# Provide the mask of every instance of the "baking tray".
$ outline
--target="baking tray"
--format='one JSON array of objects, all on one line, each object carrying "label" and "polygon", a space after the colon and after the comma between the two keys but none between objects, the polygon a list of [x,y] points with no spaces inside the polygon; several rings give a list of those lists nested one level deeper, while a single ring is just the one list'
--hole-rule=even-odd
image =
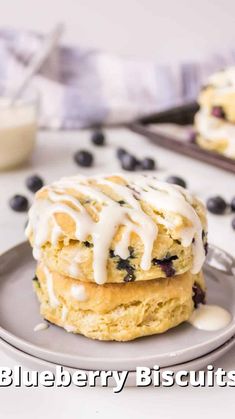
[{"label": "baking tray", "polygon": [[165,111],[156,113],[146,117],[144,117],[128,125],[129,129],[146,137],[159,146],[175,152],[198,160],[230,172],[235,173],[235,161],[227,157],[218,154],[214,152],[201,149],[198,145],[186,140],[182,141],[176,136],[159,132],[154,132],[151,127],[155,124],[172,123],[184,126],[193,124],[194,116],[199,108],[197,102],[193,102],[185,105],[175,107]]}]

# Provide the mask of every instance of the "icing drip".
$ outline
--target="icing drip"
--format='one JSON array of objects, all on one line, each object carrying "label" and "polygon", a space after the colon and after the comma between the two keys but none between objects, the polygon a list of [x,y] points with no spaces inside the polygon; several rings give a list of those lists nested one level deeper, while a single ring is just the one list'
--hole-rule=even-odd
[{"label": "icing drip", "polygon": [[80,302],[87,300],[87,296],[85,288],[83,285],[73,285],[71,288],[71,293],[72,297],[78,301],[82,301]]},{"label": "icing drip", "polygon": [[80,269],[79,269],[77,261],[73,261],[69,267],[69,274],[73,277],[78,277],[80,273]]},{"label": "icing drip", "polygon": [[51,274],[47,268],[47,267],[44,266],[44,271],[46,278],[46,282],[49,299],[49,304],[53,307],[55,308],[56,307],[60,304],[54,292],[53,285],[53,279]]},{"label": "icing drip", "polygon": [[63,322],[67,319],[68,309],[64,304],[62,308],[61,319]]},{"label": "icing drip", "polygon": [[[171,217],[167,220],[163,216],[165,212],[179,214],[189,220],[190,224],[185,228],[180,230],[178,234],[183,246],[188,247],[193,243],[194,260],[192,270],[193,274],[199,272],[203,263],[205,255],[202,239],[202,228],[200,219],[191,204],[193,199],[190,194],[182,188],[157,181],[154,177],[140,175],[136,176],[118,176],[127,181],[128,185],[120,185],[100,176],[92,179],[97,183],[90,185],[89,180],[79,177],[65,178],[47,188],[48,194],[47,200],[37,200],[29,211],[29,222],[25,233],[29,237],[32,232],[34,236],[34,252],[36,256],[45,242],[50,241],[53,245],[57,244],[63,233],[56,221],[56,213],[62,213],[68,215],[75,223],[75,238],[80,241],[85,241],[91,236],[93,245],[93,268],[95,281],[99,284],[105,283],[107,275],[106,270],[110,247],[118,228],[122,226],[122,235],[119,241],[115,246],[114,253],[124,259],[129,257],[130,236],[132,232],[136,233],[140,238],[143,244],[143,254],[141,260],[141,269],[148,270],[151,266],[152,252],[153,246],[158,234],[157,226],[150,216],[145,213],[141,207],[140,200],[149,203],[153,209],[163,214],[156,214],[158,222],[170,230],[177,226],[178,217]],[[101,204],[101,210],[97,211],[98,221],[94,221],[85,208],[76,197],[68,195],[69,189]],[[74,259],[69,269],[70,275],[78,277],[79,273],[79,253]],[[105,186],[121,200],[117,201],[100,190],[101,186]]]},{"label": "icing drip", "polygon": [[76,328],[74,326],[70,325],[64,325],[64,328],[67,332],[72,333],[70,332],[75,332],[76,330]]},{"label": "icing drip", "polygon": [[222,93],[227,92],[234,92],[235,88],[235,67],[228,67],[226,70],[214,73],[208,79],[208,84],[210,84],[217,88],[222,90]]},{"label": "icing drip", "polygon": [[41,330],[45,330],[50,326],[46,323],[40,323],[36,325],[33,330],[35,331],[33,332],[43,331]]},{"label": "icing drip", "polygon": [[[184,247],[190,246],[194,238],[193,253],[194,258],[191,271],[194,275],[199,272],[205,258],[205,252],[202,239],[202,225],[199,217],[191,204],[192,200],[190,194],[182,188],[178,186],[174,186],[164,183],[142,176],[141,176],[133,183],[133,187],[139,195],[141,199],[147,202],[153,207],[157,207],[158,211],[178,213],[190,220],[192,225],[180,231],[180,236],[181,242]],[[158,222],[169,228],[169,223],[163,218],[158,218]]]},{"label": "icing drip", "polygon": [[73,257],[72,262],[69,267],[69,273],[72,277],[76,277],[77,279],[81,273],[80,269],[79,268],[79,262],[80,264],[82,260],[81,257],[81,253],[80,248],[75,254]]},{"label": "icing drip", "polygon": [[195,327],[201,330],[208,331],[214,331],[219,330],[226,327],[230,323],[232,318],[229,312],[223,308],[215,305],[200,305],[193,313],[191,318],[187,321]]}]

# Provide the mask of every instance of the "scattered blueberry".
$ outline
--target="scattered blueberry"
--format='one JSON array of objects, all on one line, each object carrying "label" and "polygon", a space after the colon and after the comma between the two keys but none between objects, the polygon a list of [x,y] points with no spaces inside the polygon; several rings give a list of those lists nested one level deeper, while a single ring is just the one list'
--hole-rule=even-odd
[{"label": "scattered blueberry", "polygon": [[233,217],[232,222],[231,224],[233,229],[235,230],[235,217],[234,219]]},{"label": "scattered blueberry", "polygon": [[231,202],[231,209],[234,213],[235,211],[235,197],[234,197]]},{"label": "scattered blueberry", "polygon": [[155,163],[154,159],[150,158],[145,158],[140,162],[140,166],[142,170],[154,170],[155,168]]},{"label": "scattered blueberry", "polygon": [[225,118],[225,114],[223,108],[220,106],[213,106],[211,112],[212,116],[213,116],[217,118]]},{"label": "scattered blueberry", "polygon": [[216,197],[212,197],[207,200],[207,207],[208,211],[214,214],[221,215],[225,213],[227,206],[227,205],[225,201],[222,197],[218,196],[214,196]]},{"label": "scattered blueberry", "polygon": [[83,150],[79,151],[77,151],[74,155],[74,159],[76,163],[80,166],[84,167],[88,167],[92,166],[93,162],[93,156],[90,152]]},{"label": "scattered blueberry", "polygon": [[138,161],[133,155],[129,154],[124,154],[122,158],[121,159],[121,165],[122,169],[130,171],[134,171],[139,163]]},{"label": "scattered blueberry", "polygon": [[99,130],[100,131],[94,131],[91,137],[91,139],[92,143],[98,146],[103,146],[105,143],[105,136],[103,132]]},{"label": "scattered blueberry", "polygon": [[124,155],[128,154],[128,153],[125,149],[121,148],[118,148],[116,154],[118,159],[121,160]]},{"label": "scattered blueberry", "polygon": [[26,185],[28,189],[32,192],[36,192],[43,187],[43,181],[39,176],[35,175],[31,176],[26,179]]},{"label": "scattered blueberry", "polygon": [[15,211],[19,212],[23,212],[27,211],[29,206],[27,198],[21,195],[15,195],[10,199],[9,203],[10,207]]},{"label": "scattered blueberry", "polygon": [[185,188],[187,187],[187,185],[184,179],[181,178],[177,176],[169,176],[166,180],[166,182],[173,184],[175,184]]},{"label": "scattered blueberry", "polygon": [[194,282],[193,289],[193,296],[192,298],[194,303],[194,307],[197,308],[199,304],[205,304],[205,293],[202,289],[199,284],[195,283]]}]

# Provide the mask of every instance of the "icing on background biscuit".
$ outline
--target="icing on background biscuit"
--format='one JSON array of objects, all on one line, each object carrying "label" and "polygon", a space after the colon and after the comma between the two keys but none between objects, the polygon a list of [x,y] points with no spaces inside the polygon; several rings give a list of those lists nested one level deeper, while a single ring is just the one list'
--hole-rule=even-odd
[{"label": "icing on background biscuit", "polygon": [[207,110],[201,110],[195,114],[195,125],[198,133],[212,146],[216,149],[216,143],[222,141],[225,143],[224,146],[223,154],[228,157],[235,158],[235,125],[228,122],[222,119],[216,118],[210,115]]}]

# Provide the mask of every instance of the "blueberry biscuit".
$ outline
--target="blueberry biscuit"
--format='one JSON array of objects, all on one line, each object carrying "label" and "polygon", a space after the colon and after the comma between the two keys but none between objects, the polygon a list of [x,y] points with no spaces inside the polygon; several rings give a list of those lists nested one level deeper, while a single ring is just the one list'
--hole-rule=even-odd
[{"label": "blueberry biscuit", "polygon": [[143,281],[177,275],[190,271],[194,274],[200,272],[205,256],[207,229],[205,209],[202,203],[182,187],[158,181],[152,176],[136,175],[120,175],[111,176],[85,177],[78,176],[63,179],[36,192],[35,201],[29,213],[29,221],[26,233],[33,247],[34,257],[42,262],[53,271],[84,282],[94,282],[98,284]]},{"label": "blueberry biscuit", "polygon": [[102,285],[76,280],[49,270],[46,266],[41,263],[37,266],[36,276],[33,281],[35,290],[40,302],[41,315],[52,323],[62,327],[69,332],[78,333],[93,339],[106,340],[127,341],[143,336],[162,333],[188,319],[197,305],[205,302],[205,286],[202,273],[194,274],[189,272],[173,277],[144,281],[121,283],[109,283]]},{"label": "blueberry biscuit", "polygon": [[202,268],[207,248],[207,225],[204,205],[181,186],[157,181],[154,176],[121,175],[86,177],[77,176],[63,179],[41,189],[36,194],[34,203],[29,212],[29,220],[26,233],[33,248],[33,255],[39,261],[33,284],[40,303],[40,311],[44,318],[70,332],[79,333],[94,339],[125,341],[139,337],[163,332],[189,319],[195,307],[205,301],[205,286],[202,272]]},{"label": "blueberry biscuit", "polygon": [[200,110],[195,116],[195,126],[197,134],[196,136],[196,140],[199,146],[210,151],[213,151],[224,155],[230,158],[235,159],[235,125],[220,118],[217,118],[208,114],[206,111]]},{"label": "blueberry biscuit", "polygon": [[207,85],[202,88],[200,93],[198,102],[200,106],[203,110],[207,111],[208,115],[214,116],[219,119],[225,120],[231,123],[235,123],[235,67],[230,67],[213,74],[208,80]]}]

